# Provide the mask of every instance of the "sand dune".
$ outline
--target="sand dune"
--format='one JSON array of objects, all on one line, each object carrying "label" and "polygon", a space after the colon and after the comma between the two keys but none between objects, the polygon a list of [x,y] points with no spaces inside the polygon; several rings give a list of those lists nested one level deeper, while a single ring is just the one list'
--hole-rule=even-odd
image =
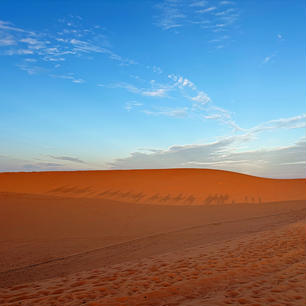
[{"label": "sand dune", "polygon": [[[0,304],[5,306],[30,305],[86,305],[90,306],[175,305],[305,305],[305,221],[306,215],[305,180],[279,180],[265,179],[228,172],[209,170],[178,169],[172,170],[19,173],[0,173]],[[257,196],[262,201],[252,200]]]},{"label": "sand dune", "polygon": [[8,192],[38,194],[44,194],[71,197],[103,198],[132,203],[144,203],[174,205],[193,205],[235,203],[254,203],[293,200],[306,200],[305,186],[305,179],[271,179],[255,177],[227,171],[199,169],[166,169],[164,170],[130,170],[58,172],[16,173],[0,173],[0,192]]}]

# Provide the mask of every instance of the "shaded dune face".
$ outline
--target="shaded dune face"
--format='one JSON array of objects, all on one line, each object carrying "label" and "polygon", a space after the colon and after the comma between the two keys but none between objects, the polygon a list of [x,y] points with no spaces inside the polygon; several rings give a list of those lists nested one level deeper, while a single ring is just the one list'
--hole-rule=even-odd
[{"label": "shaded dune face", "polygon": [[79,198],[90,198],[107,199],[131,203],[174,205],[209,205],[239,203],[260,203],[278,201],[306,200],[305,186],[305,179],[272,179],[255,177],[237,173],[218,170],[196,169],[165,169],[161,170],[131,170],[52,172],[22,173],[0,173],[0,192],[36,194],[45,194],[52,196]]}]

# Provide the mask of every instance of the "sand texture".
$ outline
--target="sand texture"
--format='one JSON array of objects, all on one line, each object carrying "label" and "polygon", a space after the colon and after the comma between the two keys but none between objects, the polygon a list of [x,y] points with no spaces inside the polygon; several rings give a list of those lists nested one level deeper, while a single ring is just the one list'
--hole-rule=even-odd
[{"label": "sand texture", "polygon": [[[148,305],[154,306],[197,305],[262,305],[305,305],[306,263],[306,248],[305,223],[306,213],[305,180],[279,180],[263,179],[224,171],[177,170],[111,171],[83,172],[27,173],[0,174],[0,305],[26,305],[30,306],[59,305],[117,306]],[[224,201],[203,201],[208,194],[229,195]],[[244,201],[245,197],[251,198],[256,196],[267,201]],[[105,195],[104,190],[116,190],[121,194]],[[153,194],[161,195],[152,201],[145,201]],[[138,193],[144,195],[133,201],[131,195]],[[231,179],[240,181],[235,183]]]}]

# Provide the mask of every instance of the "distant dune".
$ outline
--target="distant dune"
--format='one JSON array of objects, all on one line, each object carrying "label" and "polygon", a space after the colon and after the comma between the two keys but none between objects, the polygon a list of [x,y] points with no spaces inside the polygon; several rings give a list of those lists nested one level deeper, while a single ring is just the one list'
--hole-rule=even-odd
[{"label": "distant dune", "polygon": [[80,198],[95,198],[115,200],[121,202],[168,205],[190,205],[242,203],[260,203],[277,201],[306,200],[305,179],[275,179],[261,178],[227,171],[200,169],[164,169],[162,170],[124,170],[57,172],[7,173],[0,173],[0,192],[7,192],[33,194],[41,194],[53,196]]}]

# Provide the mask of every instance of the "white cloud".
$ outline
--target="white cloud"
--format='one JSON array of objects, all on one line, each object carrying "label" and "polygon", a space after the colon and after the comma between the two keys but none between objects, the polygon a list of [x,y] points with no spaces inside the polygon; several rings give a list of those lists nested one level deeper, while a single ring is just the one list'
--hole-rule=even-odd
[{"label": "white cloud", "polygon": [[214,114],[210,115],[204,115],[203,117],[206,119],[213,119],[214,120],[223,118],[222,117],[222,115],[220,114]]},{"label": "white cloud", "polygon": [[[286,177],[290,178],[299,177],[305,177],[306,163],[306,141],[305,136],[293,144],[285,147],[259,148],[255,150],[248,150],[248,146],[242,146],[242,144],[247,144],[256,138],[254,135],[268,131],[277,130],[281,128],[289,129],[302,128],[306,128],[306,114],[302,114],[297,116],[267,121],[249,129],[242,129],[233,120],[230,112],[222,108],[212,105],[209,112],[202,117],[207,120],[216,120],[224,123],[243,133],[238,135],[222,138],[212,143],[182,145],[180,146],[172,146],[165,150],[156,149],[146,150],[150,153],[136,152],[125,158],[115,160],[109,164],[110,168],[127,169],[154,168],[202,167],[216,169],[220,169],[245,173],[253,175],[272,177]],[[189,117],[191,109],[185,108],[181,109],[173,109],[153,111],[149,110],[143,111],[149,115],[160,116],[183,117]],[[178,78],[173,78],[175,82]]]},{"label": "white cloud", "polygon": [[[104,34],[104,30],[99,27],[84,28],[81,23],[81,19],[77,17],[70,17],[75,19],[54,24],[54,29],[53,34],[50,34],[51,31],[41,31],[33,32],[17,27],[11,23],[0,20],[0,43],[1,51],[0,55],[11,56],[20,56],[21,60],[25,61],[24,56],[31,56],[47,68],[41,71],[51,71],[54,67],[53,62],[64,62],[69,57],[82,57],[87,59],[91,59],[95,55],[101,54],[106,56],[111,60],[115,61],[120,65],[131,65],[137,62],[123,57],[112,50]],[[29,70],[30,61],[26,58],[28,70]],[[24,71],[23,64],[17,64]],[[73,82],[83,82],[79,78]],[[70,26],[67,28],[67,23]],[[56,31],[57,30],[60,26],[60,30]]]},{"label": "white cloud", "polygon": [[213,7],[209,7],[205,9],[195,11],[198,13],[206,13],[214,11],[218,8],[214,6]]},{"label": "white cloud", "polygon": [[250,134],[251,133],[257,133],[268,130],[271,130],[283,128],[288,129],[305,128],[306,126],[306,114],[302,114],[297,116],[286,118],[282,118],[274,120],[271,120],[258,125],[256,127],[249,129]]},{"label": "white cloud", "polygon": [[234,4],[234,2],[232,1],[222,1],[221,0],[220,5],[227,5]]},{"label": "white cloud", "polygon": [[26,72],[30,75],[33,75],[38,73],[42,71],[43,69],[41,67],[37,66],[32,66],[32,65],[30,66],[26,64],[17,64],[16,66],[20,69]]},{"label": "white cloud", "polygon": [[184,118],[188,116],[188,109],[186,108],[182,108],[180,109],[171,109],[160,111],[144,110],[143,112],[148,115],[159,116],[163,116],[180,118]]},{"label": "white cloud", "polygon": [[34,49],[41,49],[46,47],[46,43],[38,40],[34,38],[28,37],[26,38],[24,38],[20,39],[20,42],[27,44],[29,48]]},{"label": "white cloud", "polygon": [[199,91],[197,95],[198,96],[192,97],[191,96],[191,100],[202,104],[204,105],[211,101],[210,97],[204,92],[203,91]]},{"label": "white cloud", "polygon": [[[235,2],[225,1],[218,2],[209,0],[210,1],[198,1],[180,0],[176,1],[170,0],[162,0],[155,6],[158,11],[158,15],[154,16],[156,20],[155,25],[165,30],[171,31],[175,33],[179,33],[180,29],[186,27],[197,26],[204,31],[214,33],[229,30],[231,26],[236,22],[239,16],[239,12],[237,8],[232,7]],[[224,11],[224,5],[227,5],[227,9]],[[222,12],[218,10],[223,9]],[[220,25],[224,25],[221,28]]]},{"label": "white cloud", "polygon": [[[214,104],[208,94],[202,90],[199,90],[195,84],[187,78],[180,75],[170,74],[168,76],[170,83],[162,84],[157,83],[155,80],[147,81],[138,78],[134,78],[142,84],[148,84],[146,88],[123,82],[109,85],[99,84],[96,86],[112,88],[122,88],[132,93],[139,95],[150,97],[167,97],[172,102],[175,100],[182,105],[179,109],[171,107],[165,110],[165,102],[163,102],[163,106],[159,107],[158,105],[142,107],[136,110],[151,115],[160,115],[172,117],[177,117],[201,120],[214,120],[221,124],[226,125],[235,131],[243,131],[234,120],[230,112],[215,105]],[[124,107],[130,111],[135,107],[126,106]]]},{"label": "white cloud", "polygon": [[60,75],[50,74],[51,77],[56,78],[62,79],[71,80],[71,82],[76,83],[78,84],[83,83],[86,81],[80,78],[75,77],[73,72],[69,74],[65,75]]},{"label": "white cloud", "polygon": [[208,2],[204,0],[200,1],[195,1],[190,4],[190,7],[202,7],[206,6]]},{"label": "white cloud", "polygon": [[231,8],[229,9],[228,9],[221,11],[213,13],[216,15],[214,16],[222,16],[227,15],[227,14],[235,11],[235,9]]},{"label": "white cloud", "polygon": [[164,88],[158,88],[160,89],[153,90],[149,90],[141,91],[141,94],[145,96],[158,97],[164,97],[166,94],[167,90]]},{"label": "white cloud", "polygon": [[174,84],[172,84],[172,87],[178,87],[180,88],[189,87],[195,90],[196,88],[193,82],[192,82],[188,79],[178,75],[173,74],[169,74],[168,77],[170,80],[174,81]]},{"label": "white cloud", "polygon": [[5,21],[0,20],[0,30],[6,30],[12,32],[26,32],[26,31],[20,28],[15,27],[12,23]]},{"label": "white cloud", "polygon": [[151,86],[152,84],[153,88],[141,88],[131,84],[123,82],[109,85],[98,84],[97,86],[103,87],[116,88],[121,88],[126,90],[132,93],[150,97],[165,97],[167,92],[170,89],[161,87],[156,88],[154,87],[159,85],[155,85],[155,84],[156,83],[151,81]]},{"label": "white cloud", "polygon": [[27,58],[23,61],[31,63],[37,62],[37,60],[33,58]]},{"label": "white cloud", "polygon": [[251,140],[248,135],[241,135],[221,139],[216,142],[196,145],[172,146],[165,150],[152,150],[148,153],[136,152],[125,158],[117,159],[110,163],[109,167],[113,169],[130,169],[163,168],[202,167],[212,169],[219,169],[233,171],[255,175],[269,177],[290,178],[301,177],[305,177],[306,164],[304,162],[306,158],[306,142],[304,137],[292,145],[285,147],[276,147],[268,149],[263,149],[238,151],[239,145],[243,142]]},{"label": "white cloud", "polygon": [[86,82],[82,79],[73,79],[72,82],[75,83],[83,83]]},{"label": "white cloud", "polygon": [[289,162],[283,163],[280,165],[306,165],[306,161],[304,160],[303,161]]},{"label": "white cloud", "polygon": [[266,56],[264,59],[262,63],[265,64],[269,63],[275,56],[274,54],[270,56]]},{"label": "white cloud", "polygon": [[63,161],[67,161],[77,163],[85,164],[86,162],[78,158],[69,156],[59,156],[49,155],[49,157],[52,157],[50,158]]},{"label": "white cloud", "polygon": [[126,102],[125,107],[126,110],[129,111],[130,111],[135,108],[143,106],[143,104],[139,102],[135,101],[128,101],[130,102]]},{"label": "white cloud", "polygon": [[0,37],[0,46],[9,46],[16,45],[16,42],[13,36],[9,35],[5,35],[4,37]]},{"label": "white cloud", "polygon": [[5,53],[5,55],[13,56],[14,55],[30,55],[34,54],[34,51],[33,50],[25,49],[10,49],[12,50],[7,50]]},{"label": "white cloud", "polygon": [[160,74],[164,73],[163,72],[163,71],[159,66],[155,66],[155,64],[152,68],[153,72]]},{"label": "white cloud", "polygon": [[158,18],[156,25],[160,27],[165,30],[167,30],[177,28],[182,26],[182,22],[186,17],[184,13],[178,8],[178,3],[179,2],[166,0],[167,1],[162,2],[155,6],[161,11],[161,15]]}]

